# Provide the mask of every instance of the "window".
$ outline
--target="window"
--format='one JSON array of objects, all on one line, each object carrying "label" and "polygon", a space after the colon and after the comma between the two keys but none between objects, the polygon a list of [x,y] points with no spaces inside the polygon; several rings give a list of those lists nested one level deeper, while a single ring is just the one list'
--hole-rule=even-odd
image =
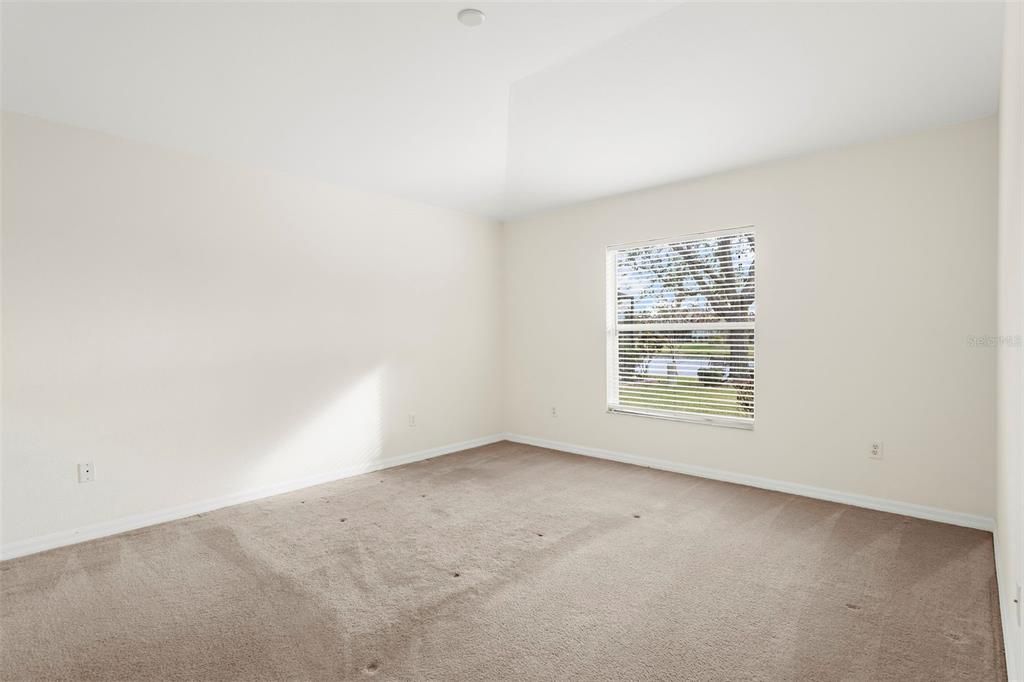
[{"label": "window", "polygon": [[755,272],[755,235],[751,227],[672,240],[613,247],[608,249],[608,402],[610,411],[752,428],[754,414]]}]

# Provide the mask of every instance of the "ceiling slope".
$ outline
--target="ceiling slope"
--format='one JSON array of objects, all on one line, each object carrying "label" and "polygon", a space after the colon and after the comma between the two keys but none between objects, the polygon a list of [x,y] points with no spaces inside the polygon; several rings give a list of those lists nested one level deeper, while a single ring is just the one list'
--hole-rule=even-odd
[{"label": "ceiling slope", "polygon": [[994,3],[744,4],[722,3],[477,3],[488,15],[483,27],[468,29],[454,19],[461,3],[12,3],[2,6],[3,105],[6,109],[173,148],[501,218],[787,155],[984,116],[996,110],[1002,7]]}]

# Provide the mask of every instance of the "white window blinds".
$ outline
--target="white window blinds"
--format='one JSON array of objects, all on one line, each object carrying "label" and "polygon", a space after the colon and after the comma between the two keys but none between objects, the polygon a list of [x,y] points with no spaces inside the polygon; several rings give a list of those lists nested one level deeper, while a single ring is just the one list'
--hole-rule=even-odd
[{"label": "white window blinds", "polygon": [[751,227],[670,241],[609,248],[608,255],[609,284],[608,403],[613,411],[752,427],[754,416],[755,266],[755,236]]}]

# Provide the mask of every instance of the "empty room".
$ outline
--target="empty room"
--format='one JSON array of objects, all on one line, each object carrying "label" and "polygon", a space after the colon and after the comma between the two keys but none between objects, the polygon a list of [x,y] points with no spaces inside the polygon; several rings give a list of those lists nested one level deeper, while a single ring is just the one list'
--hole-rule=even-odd
[{"label": "empty room", "polygon": [[1024,5],[1020,2],[86,2],[0,2],[2,393],[0,473],[0,680],[376,680],[1024,681]]}]

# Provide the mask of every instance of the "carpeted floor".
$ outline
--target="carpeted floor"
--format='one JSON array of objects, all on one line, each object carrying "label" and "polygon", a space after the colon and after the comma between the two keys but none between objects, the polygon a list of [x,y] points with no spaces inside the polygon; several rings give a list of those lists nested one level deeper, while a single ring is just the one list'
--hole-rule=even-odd
[{"label": "carpeted floor", "polygon": [[2,580],[2,679],[302,679],[561,680],[1005,680],[990,533],[508,443],[501,443],[0,564]]}]

